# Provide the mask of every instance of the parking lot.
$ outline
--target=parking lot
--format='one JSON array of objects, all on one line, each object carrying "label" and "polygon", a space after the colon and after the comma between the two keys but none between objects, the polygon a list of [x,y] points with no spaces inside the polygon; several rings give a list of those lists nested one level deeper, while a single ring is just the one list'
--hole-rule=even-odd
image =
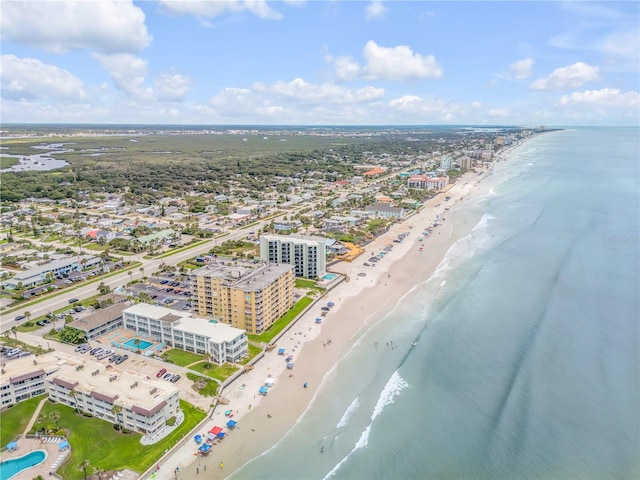
[{"label": "parking lot", "polygon": [[183,277],[179,275],[169,273],[161,276],[155,276],[142,283],[138,283],[131,286],[131,291],[132,295],[138,295],[141,293],[146,293],[154,304],[178,310],[189,311],[191,306],[189,285]]}]

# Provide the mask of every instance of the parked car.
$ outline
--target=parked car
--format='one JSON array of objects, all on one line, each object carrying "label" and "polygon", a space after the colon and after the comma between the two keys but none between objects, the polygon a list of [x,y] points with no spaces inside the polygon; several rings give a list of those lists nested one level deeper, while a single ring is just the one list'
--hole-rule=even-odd
[{"label": "parked car", "polygon": [[120,356],[121,355],[114,355],[110,357],[108,361],[110,362],[114,362],[118,360],[119,360]]},{"label": "parked car", "polygon": [[127,360],[129,358],[127,354],[123,354],[125,355],[121,355],[115,362],[116,364],[120,364]]},{"label": "parked car", "polygon": [[171,377],[175,374],[170,373],[166,373],[162,378],[167,381],[171,379]]},{"label": "parked car", "polygon": [[181,377],[181,375],[177,374],[178,375],[173,375],[173,377],[171,377],[170,382],[173,383],[177,382]]},{"label": "parked car", "polygon": [[163,368],[156,374],[157,378],[159,378],[163,376],[165,373],[166,375],[167,370],[164,368]]}]

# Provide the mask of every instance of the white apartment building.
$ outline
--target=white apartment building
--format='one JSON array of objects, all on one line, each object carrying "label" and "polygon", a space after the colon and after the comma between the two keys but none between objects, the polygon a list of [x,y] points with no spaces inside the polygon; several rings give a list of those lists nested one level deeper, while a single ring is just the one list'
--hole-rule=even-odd
[{"label": "white apartment building", "polygon": [[0,389],[3,407],[45,393],[52,400],[131,430],[145,434],[156,432],[165,426],[168,419],[175,416],[179,411],[179,389],[169,382],[150,378],[141,373],[129,370],[121,371],[109,364],[109,368],[104,364],[89,357],[80,358],[60,352],[52,352],[38,357],[36,366],[31,356],[10,361],[5,366],[6,373],[0,381]]},{"label": "white apartment building", "polygon": [[209,353],[212,362],[221,365],[226,362],[235,363],[248,356],[248,341],[245,331],[217,321],[194,317],[189,313],[144,303],[139,303],[123,311],[123,319],[125,328],[133,330],[137,333],[166,343],[176,348],[200,354]]},{"label": "white apartment building", "polygon": [[14,277],[9,279],[4,282],[4,287],[9,290],[21,287],[25,288],[30,288],[51,278],[59,274],[67,274],[73,271],[81,271],[87,268],[95,267],[103,262],[101,258],[85,254],[52,261],[40,266],[18,272]]},{"label": "white apartment building", "polygon": [[308,278],[321,278],[326,272],[326,239],[321,237],[306,237],[291,234],[293,235],[262,235],[260,238],[260,259],[269,263],[288,264],[294,266],[294,276]]}]

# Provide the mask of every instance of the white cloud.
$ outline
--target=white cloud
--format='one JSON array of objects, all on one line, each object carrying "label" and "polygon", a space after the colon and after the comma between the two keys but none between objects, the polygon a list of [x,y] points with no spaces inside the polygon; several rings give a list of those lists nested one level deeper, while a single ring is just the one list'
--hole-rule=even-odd
[{"label": "white cloud", "polygon": [[75,49],[86,49],[106,53],[139,51],[151,44],[152,36],[147,32],[144,12],[129,0],[69,1],[64,0],[50,1],[13,1],[3,1],[0,11],[0,31],[2,40],[36,46],[50,52],[61,53]]},{"label": "white cloud", "polygon": [[507,117],[511,114],[505,109],[499,109],[493,108],[495,109],[490,109],[487,114],[488,116],[493,117]]},{"label": "white cloud", "polygon": [[300,78],[297,78],[289,82],[285,82],[279,81],[270,87],[266,87],[261,84],[255,84],[254,89],[258,91],[265,91],[275,96],[293,100],[297,102],[317,104],[337,104],[369,102],[379,100],[384,97],[384,89],[369,86],[355,90],[348,89],[339,85],[331,84],[322,84],[320,85],[307,82]]},{"label": "white cloud", "polygon": [[366,16],[367,20],[371,20],[383,17],[387,10],[382,1],[380,0],[373,0],[366,8]]},{"label": "white cloud", "polygon": [[200,0],[160,0],[161,4],[172,13],[184,15],[192,15],[198,18],[212,18],[221,16],[228,13],[236,13],[244,11],[248,11],[261,18],[266,19],[281,19],[282,15],[270,8],[264,0],[226,0],[222,1]]},{"label": "white cloud", "polygon": [[453,122],[457,117],[456,113],[460,108],[450,104],[440,99],[426,99],[413,95],[406,95],[389,101],[388,105],[400,118],[404,117],[406,119],[401,123],[406,123],[408,115],[410,118],[410,123],[427,123],[435,121],[438,122]]},{"label": "white cloud", "polygon": [[39,60],[30,58],[19,58],[13,55],[2,55],[0,75],[2,97],[8,99],[24,99],[35,100],[39,99],[54,100],[79,100],[85,97],[83,82],[69,72],[56,66],[43,63]]},{"label": "white cloud", "polygon": [[515,79],[525,79],[530,77],[532,73],[532,68],[534,60],[530,58],[524,58],[510,64],[510,70]]},{"label": "white cloud", "polygon": [[179,74],[170,75],[168,74],[162,74],[157,77],[154,82],[154,89],[157,100],[162,101],[182,101],[188,89],[192,82],[187,76]]},{"label": "white cloud", "polygon": [[373,41],[368,41],[363,50],[363,55],[366,61],[364,69],[365,77],[371,79],[382,79],[401,80],[411,78],[440,78],[442,75],[442,70],[437,64],[434,56],[430,55],[425,57],[412,51],[408,46],[384,47],[379,46]]},{"label": "white cloud", "polygon": [[147,62],[139,57],[128,53],[121,53],[112,55],[98,54],[93,55],[100,63],[103,69],[108,71],[117,89],[129,95],[140,98],[148,98],[152,93],[151,89],[145,88],[145,77],[147,73]]},{"label": "white cloud", "polygon": [[362,67],[358,62],[347,56],[339,57],[326,56],[327,61],[334,64],[336,71],[336,79],[341,80],[348,80],[356,78],[362,78],[368,80],[405,80],[419,78],[441,78],[443,69],[437,64],[435,57],[431,55],[425,57],[412,51],[408,46],[382,47],[373,41],[368,41],[363,50],[363,56],[366,64]]},{"label": "white cloud", "polygon": [[535,90],[558,90],[572,88],[577,88],[588,82],[598,80],[599,78],[599,71],[598,67],[592,66],[582,62],[577,63],[554,70],[547,78],[536,80],[530,87]]},{"label": "white cloud", "polygon": [[630,91],[623,93],[618,89],[610,88],[604,88],[599,90],[589,90],[581,92],[574,92],[569,95],[562,96],[557,105],[561,107],[587,107],[610,108],[620,108],[634,110],[638,113],[637,109],[640,105],[640,95],[634,91]]}]

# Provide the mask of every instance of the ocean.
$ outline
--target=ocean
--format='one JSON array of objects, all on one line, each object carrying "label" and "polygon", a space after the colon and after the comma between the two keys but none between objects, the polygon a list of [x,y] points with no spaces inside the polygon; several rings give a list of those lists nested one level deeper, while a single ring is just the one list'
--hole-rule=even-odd
[{"label": "ocean", "polygon": [[483,218],[470,235],[453,245],[436,273],[408,293],[392,312],[364,332],[352,350],[330,371],[303,417],[278,444],[240,469],[231,479],[640,479],[640,329],[640,131],[636,128],[569,128],[540,135],[519,146],[508,161],[497,165],[490,181],[495,184],[490,193],[472,204],[462,204],[459,209],[475,209]]}]

